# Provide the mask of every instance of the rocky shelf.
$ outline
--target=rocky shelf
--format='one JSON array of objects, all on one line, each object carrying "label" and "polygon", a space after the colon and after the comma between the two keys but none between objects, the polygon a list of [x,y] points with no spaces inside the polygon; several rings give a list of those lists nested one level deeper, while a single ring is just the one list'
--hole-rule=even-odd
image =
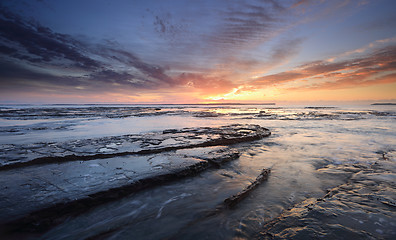
[{"label": "rocky shelf", "polygon": [[328,190],[328,193],[320,198],[309,198],[299,203],[285,211],[279,216],[264,225],[261,232],[255,239],[367,239],[393,239],[396,235],[395,224],[394,220],[396,216],[396,202],[394,197],[396,196],[396,183],[395,185],[396,174],[389,169],[394,168],[394,164],[384,158],[369,167],[365,165],[355,164],[351,166],[335,165],[330,165],[318,171],[327,172],[343,172],[349,175],[349,180],[345,183]]},{"label": "rocky shelf", "polygon": [[173,129],[139,135],[129,135],[82,140],[59,143],[39,143],[32,146],[22,146],[12,145],[9,149],[3,150],[9,158],[20,158],[15,161],[9,161],[1,167],[0,176],[0,203],[2,215],[0,221],[0,232],[42,232],[72,216],[75,216],[104,203],[119,199],[140,190],[177,180],[189,176],[193,176],[206,169],[213,167],[219,167],[224,163],[239,157],[240,153],[237,149],[229,145],[248,141],[257,140],[270,135],[270,131],[257,125],[243,125],[238,124],[214,128],[195,128]]},{"label": "rocky shelf", "polygon": [[44,142],[25,145],[11,144],[1,146],[0,151],[0,171],[10,169],[38,164],[59,163],[70,161],[83,161],[97,159],[101,159],[131,155],[137,155],[158,153],[182,149],[213,146],[226,145],[242,142],[256,140],[270,135],[270,130],[256,125],[247,125],[235,124],[216,128],[203,127],[199,128],[168,129],[163,131],[144,134],[136,134],[89,139],[82,139],[59,143]]}]

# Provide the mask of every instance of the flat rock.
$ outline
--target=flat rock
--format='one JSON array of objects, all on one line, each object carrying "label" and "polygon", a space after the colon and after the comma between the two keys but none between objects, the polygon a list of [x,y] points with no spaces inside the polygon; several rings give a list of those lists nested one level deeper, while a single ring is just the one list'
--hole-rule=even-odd
[{"label": "flat rock", "polygon": [[[218,167],[225,162],[238,158],[240,154],[238,150],[227,145],[261,138],[270,134],[268,130],[256,125],[231,125],[218,128],[193,128],[175,129],[139,135],[128,135],[104,138],[79,140],[60,143],[40,143],[27,146],[7,145],[6,152],[15,157],[22,152],[25,158],[18,160],[23,164],[9,163],[0,172],[0,223],[4,224],[29,214],[40,216],[49,213],[54,214],[57,210],[72,214],[108,201],[115,200],[145,188],[155,186],[179,179],[183,177],[192,176],[210,167]],[[69,159],[60,149],[61,148],[72,154],[73,158]],[[37,162],[38,156],[47,161]],[[28,152],[34,148],[33,158]]]},{"label": "flat rock", "polygon": [[173,129],[143,134],[136,134],[117,136],[87,139],[82,139],[64,142],[44,142],[25,145],[13,144],[8,144],[0,145],[0,170],[36,164],[56,162],[92,160],[92,159],[107,158],[136,154],[149,154],[181,149],[210,146],[227,145],[247,141],[256,140],[270,135],[270,131],[257,125],[249,125],[236,124],[215,128],[184,128],[179,130]]},{"label": "flat rock", "polygon": [[148,179],[180,172],[192,166],[201,166],[202,171],[210,165],[207,159],[211,159],[220,161],[226,159],[235,158],[240,155],[232,155],[237,153],[237,151],[226,146],[217,146],[215,147],[209,147],[193,149],[185,149],[172,152],[139,156],[124,156],[105,159],[86,161],[75,161],[56,164],[37,165],[3,171],[0,174],[0,207],[1,217],[0,222],[18,216],[62,202],[69,202],[88,197],[92,194],[105,191],[122,186],[133,184],[143,179]]}]

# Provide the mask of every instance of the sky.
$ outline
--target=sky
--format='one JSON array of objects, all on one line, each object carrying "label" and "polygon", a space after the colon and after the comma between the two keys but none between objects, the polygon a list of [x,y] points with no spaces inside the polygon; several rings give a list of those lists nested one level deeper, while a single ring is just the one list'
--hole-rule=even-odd
[{"label": "sky", "polygon": [[284,102],[332,102],[357,101],[396,102],[396,0],[221,0],[67,0],[1,0],[0,5],[0,104],[25,103],[208,103],[229,102],[247,103]]}]

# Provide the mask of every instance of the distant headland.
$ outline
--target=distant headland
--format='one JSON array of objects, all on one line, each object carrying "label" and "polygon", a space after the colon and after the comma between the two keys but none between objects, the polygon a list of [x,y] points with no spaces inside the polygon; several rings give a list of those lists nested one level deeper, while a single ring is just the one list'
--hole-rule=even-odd
[{"label": "distant headland", "polygon": [[372,103],[374,104],[370,104],[373,105],[396,105],[396,103]]}]

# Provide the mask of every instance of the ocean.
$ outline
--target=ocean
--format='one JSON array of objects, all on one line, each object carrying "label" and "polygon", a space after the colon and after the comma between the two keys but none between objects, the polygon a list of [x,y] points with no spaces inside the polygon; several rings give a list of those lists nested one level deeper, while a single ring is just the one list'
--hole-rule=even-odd
[{"label": "ocean", "polygon": [[[329,106],[303,105],[99,105],[4,105],[0,106],[0,236],[36,239],[304,239],[313,238],[336,239],[396,239],[396,105]],[[256,185],[233,207],[226,206],[223,201]],[[264,168],[270,171],[266,179],[260,182],[255,181]]]}]

